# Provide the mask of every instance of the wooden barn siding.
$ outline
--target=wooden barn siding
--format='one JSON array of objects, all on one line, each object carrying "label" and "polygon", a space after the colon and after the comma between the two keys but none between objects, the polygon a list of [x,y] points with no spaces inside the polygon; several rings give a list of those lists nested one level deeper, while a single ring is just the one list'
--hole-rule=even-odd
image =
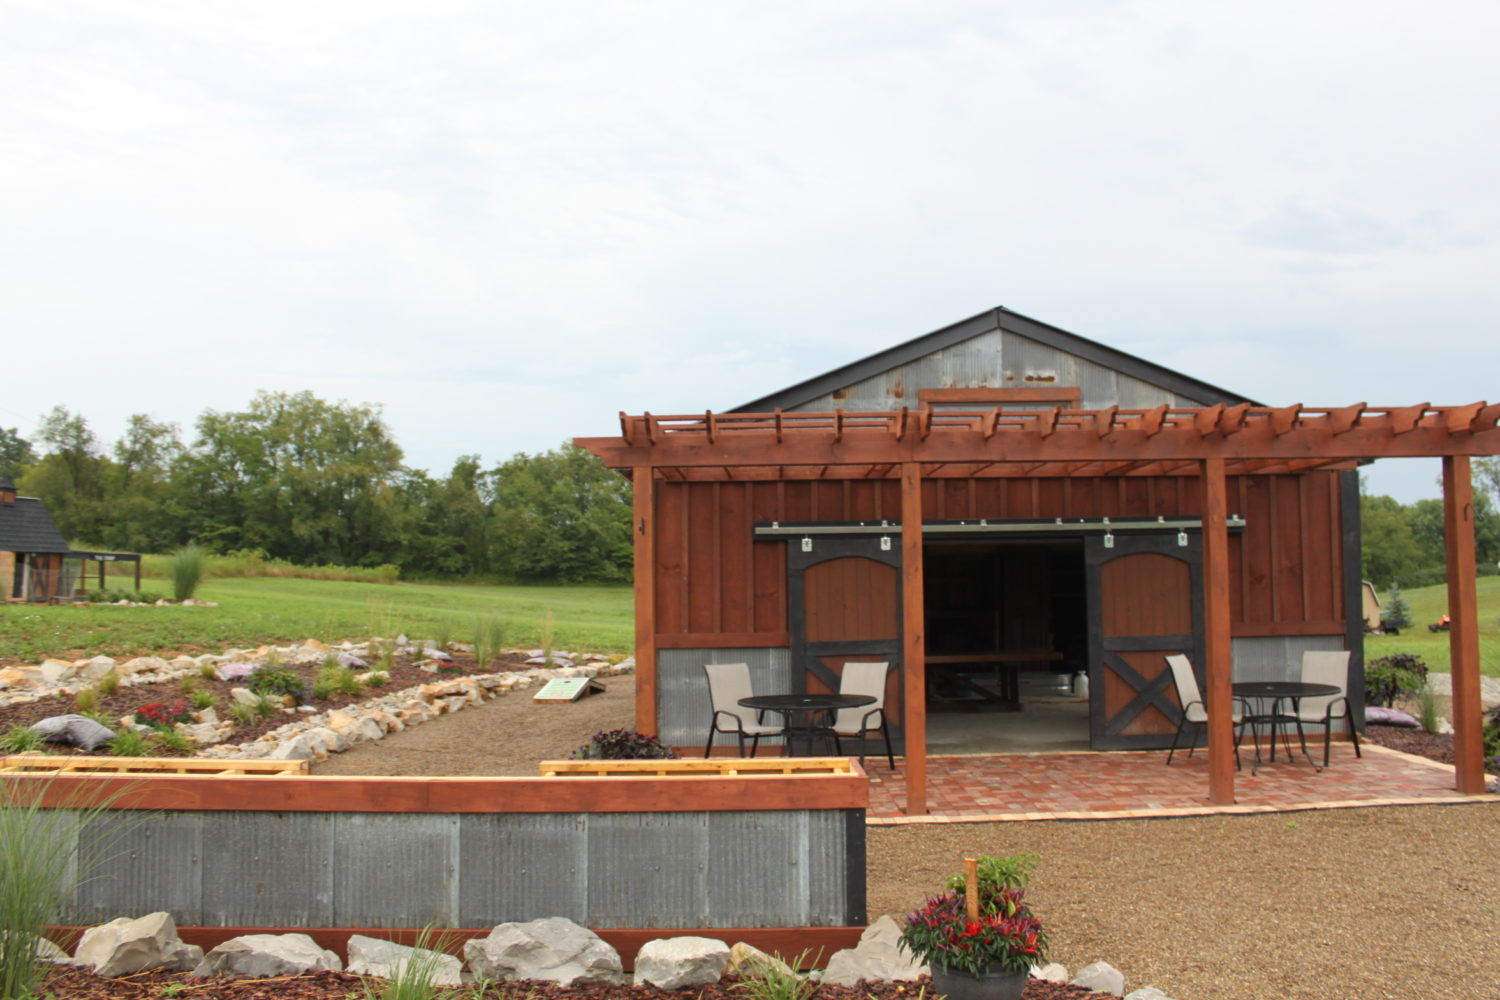
[{"label": "wooden barn siding", "polygon": [[[753,541],[752,526],[756,521],[849,520],[892,520],[894,531],[901,512],[898,480],[824,480],[812,481],[693,483],[657,481],[657,634],[661,648],[787,645],[785,541]],[[1230,536],[1231,611],[1234,635],[1343,634],[1342,556],[1337,472],[1291,476],[1234,477],[1229,484],[1230,510],[1247,518],[1247,530]],[[1190,477],[927,480],[923,488],[924,515],[932,519],[1195,515],[1199,510],[1198,480]]]}]

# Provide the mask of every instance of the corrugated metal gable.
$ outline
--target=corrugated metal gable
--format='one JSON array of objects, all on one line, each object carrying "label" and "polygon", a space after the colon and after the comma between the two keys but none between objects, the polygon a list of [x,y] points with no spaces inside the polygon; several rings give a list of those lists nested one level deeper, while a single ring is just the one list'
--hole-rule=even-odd
[{"label": "corrugated metal gable", "polygon": [[813,412],[841,409],[857,411],[919,406],[920,389],[1078,387],[1084,408],[1214,405],[1254,401],[1204,382],[1011,311],[997,308],[735,408],[735,412],[762,412],[777,408]]}]

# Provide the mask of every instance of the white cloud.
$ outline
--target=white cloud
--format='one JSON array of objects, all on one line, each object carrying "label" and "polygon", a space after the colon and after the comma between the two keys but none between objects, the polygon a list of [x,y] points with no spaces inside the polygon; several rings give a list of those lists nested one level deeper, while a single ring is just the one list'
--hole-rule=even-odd
[{"label": "white cloud", "polygon": [[258,389],[311,389],[329,397],[381,402],[411,461],[440,470],[469,450],[493,459],[612,429],[617,409],[663,412],[729,407],[999,303],[1266,401],[1470,401],[1494,392],[1499,138],[1486,126],[1500,71],[1490,51],[1500,11],[1473,0],[1432,9],[1345,0],[1232,7],[1168,1],[1044,3],[430,3],[31,2],[9,4],[0,49],[0,135],[8,182],[0,191],[0,297],[9,366],[111,391],[76,395],[51,378],[9,378],[0,421],[28,429],[53,402],[68,401],[108,437],[134,409],[189,425],[202,407],[238,408]]}]

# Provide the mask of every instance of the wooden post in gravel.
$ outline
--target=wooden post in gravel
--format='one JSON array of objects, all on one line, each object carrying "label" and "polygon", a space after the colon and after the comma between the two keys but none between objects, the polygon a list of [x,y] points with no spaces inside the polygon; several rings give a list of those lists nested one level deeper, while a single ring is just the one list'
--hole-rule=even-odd
[{"label": "wooden post in gravel", "polygon": [[1456,791],[1467,794],[1480,794],[1485,790],[1477,624],[1477,603],[1473,497],[1469,456],[1447,456],[1443,458],[1446,551],[1451,681]]},{"label": "wooden post in gravel", "polygon": [[1232,682],[1226,481],[1224,459],[1211,458],[1201,461],[1203,611],[1209,774],[1209,799],[1214,805],[1234,804],[1234,757],[1231,686]]},{"label": "wooden post in gravel", "polygon": [[977,920],[979,916],[979,899],[978,895],[977,858],[964,858],[965,872],[965,885],[967,913],[971,919]]}]

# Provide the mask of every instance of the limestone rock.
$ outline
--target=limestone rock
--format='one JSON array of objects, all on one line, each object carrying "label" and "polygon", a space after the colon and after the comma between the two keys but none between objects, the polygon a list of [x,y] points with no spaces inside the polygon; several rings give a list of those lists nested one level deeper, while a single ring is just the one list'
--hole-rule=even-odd
[{"label": "limestone rock", "polygon": [[113,658],[101,655],[90,658],[83,663],[79,668],[78,678],[87,681],[94,681],[102,678],[117,667],[117,663]]},{"label": "limestone rock", "polygon": [[468,941],[464,946],[464,956],[474,974],[502,981],[522,979],[545,981],[563,985],[623,985],[626,981],[620,957],[616,951],[591,931],[566,918],[552,917],[523,922],[511,922],[495,926],[487,937]]},{"label": "limestone rock", "polygon": [[0,669],[0,687],[25,688],[35,687],[38,678],[30,671],[19,668]]},{"label": "limestone rock", "polygon": [[635,957],[634,986],[651,985],[664,989],[673,989],[717,983],[722,976],[729,957],[729,946],[720,940],[693,935],[648,941],[641,948]]},{"label": "limestone rock", "polygon": [[863,931],[859,944],[853,949],[846,949],[836,952],[830,960],[822,978],[823,982],[838,985],[852,985],[861,979],[872,981],[910,981],[928,973],[928,966],[916,961],[911,954],[899,948],[900,928],[891,915],[883,915]]},{"label": "limestone rock", "polygon": [[247,688],[241,687],[232,687],[230,690],[230,696],[232,701],[238,704],[245,704],[251,706],[255,706],[259,704],[260,696]]},{"label": "limestone rock", "polygon": [[36,940],[34,955],[39,961],[50,964],[71,964],[72,960],[68,953],[49,939],[39,936]]},{"label": "limestone rock", "polygon": [[435,951],[404,946],[390,941],[355,934],[349,937],[347,946],[349,961],[346,971],[352,974],[378,976],[387,979],[397,979],[409,962],[431,963],[431,985],[452,986],[460,985],[462,964],[458,958]]},{"label": "limestone rock", "polygon": [[170,673],[172,668],[168,662],[160,657],[150,656],[132,658],[117,666],[118,672],[123,676],[131,676],[142,673]]},{"label": "limestone rock", "polygon": [[1075,985],[1099,992],[1121,995],[1125,994],[1125,979],[1123,973],[1109,964],[1101,961],[1083,967],[1071,981],[1071,985]]},{"label": "limestone rock", "polygon": [[91,968],[98,975],[111,978],[127,975],[148,969],[163,968],[174,971],[184,971],[194,968],[203,957],[202,948],[185,944],[178,939],[175,924],[167,912],[156,912],[140,918],[118,918],[106,924],[90,928],[83,933],[74,956],[75,963]]},{"label": "limestone rock", "polygon": [[41,733],[48,742],[61,743],[90,751],[99,745],[114,738],[114,732],[107,727],[80,714],[68,714],[40,720],[29,728],[33,731]]},{"label": "limestone rock", "polygon": [[725,974],[736,975],[744,978],[764,976],[768,971],[783,975],[792,975],[796,972],[779,958],[768,954],[745,942],[738,942],[730,948]]},{"label": "limestone rock", "polygon": [[1031,977],[1054,983],[1063,984],[1068,983],[1070,976],[1066,967],[1056,962],[1041,966],[1032,966]]},{"label": "limestone rock", "polygon": [[39,671],[41,678],[47,683],[56,685],[64,683],[71,679],[78,670],[74,663],[55,659],[47,659],[40,664]]},{"label": "limestone rock", "polygon": [[262,978],[322,970],[342,971],[342,964],[335,953],[322,948],[308,935],[296,933],[243,935],[224,942],[208,952],[192,972],[194,976],[230,974]]},{"label": "limestone rock", "polygon": [[1123,1000],[1173,1000],[1169,996],[1155,987],[1148,986],[1133,991],[1125,995]]},{"label": "limestone rock", "polygon": [[298,760],[319,761],[327,759],[328,750],[322,739],[309,733],[300,733],[288,740],[279,743],[266,755],[266,759],[279,760]]}]

